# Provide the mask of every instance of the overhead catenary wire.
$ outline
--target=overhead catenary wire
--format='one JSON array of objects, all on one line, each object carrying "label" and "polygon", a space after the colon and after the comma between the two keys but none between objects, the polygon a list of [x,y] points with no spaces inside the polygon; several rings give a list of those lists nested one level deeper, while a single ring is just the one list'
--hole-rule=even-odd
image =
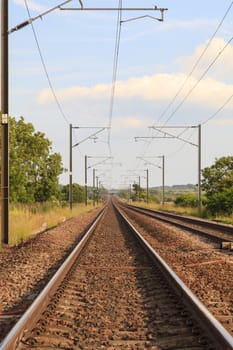
[{"label": "overhead catenary wire", "polygon": [[161,120],[166,113],[176,100],[179,95],[183,89],[188,80],[191,76],[197,67],[201,60],[204,55],[212,42],[217,33],[221,27],[224,21],[231,9],[233,5],[233,1],[232,1],[221,20],[217,27],[208,41],[206,45],[198,58],[194,64],[191,70],[187,76],[185,78],[180,87],[174,96],[171,101],[162,113],[158,119],[158,121]]},{"label": "overhead catenary wire", "polygon": [[[33,24],[32,22],[30,23],[32,28],[33,34],[36,44],[39,54],[44,71],[49,85],[51,91],[57,106],[63,118],[68,125],[70,124],[68,117],[65,114],[62,108],[54,89],[49,75],[48,70],[45,63],[39,43],[35,29]],[[27,0],[24,0],[26,9],[30,20],[31,16]]]},{"label": "overhead catenary wire", "polygon": [[196,82],[184,97],[175,109],[170,115],[165,122],[164,125],[169,121],[180,108],[191,94],[197,86],[206,75],[210,69],[216,62],[222,54],[232,41],[233,39],[233,35],[224,46],[218,53],[216,57],[213,60],[208,66],[197,81]]},{"label": "overhead catenary wire", "polygon": [[[180,152],[184,147],[188,146],[189,142],[187,141],[191,140],[192,136],[194,135],[195,131],[193,128],[189,136],[186,141],[188,142],[183,142],[181,146],[179,146],[179,148],[171,153],[167,154],[166,157],[169,158],[167,157],[172,157],[176,154]],[[180,135],[179,133],[178,138]],[[187,130],[186,128],[185,130]]]},{"label": "overhead catenary wire", "polygon": [[[108,142],[110,153],[111,155],[111,147],[110,143],[111,133],[111,128],[113,116],[113,112],[115,95],[116,85],[117,71],[119,55],[120,44],[121,30],[121,11],[119,11],[118,14],[117,26],[116,37],[116,42],[114,60],[114,64],[112,80],[112,86],[110,106],[109,122],[108,137]],[[64,113],[59,102],[54,90],[50,79],[48,73],[39,45],[39,44],[34,27],[32,26],[33,31],[40,55],[41,59],[49,84],[51,90],[55,100],[62,115],[66,122],[69,123],[68,119]],[[209,46],[212,40],[211,38],[207,45],[195,64],[192,69],[192,70],[186,78],[184,84],[192,74],[195,69]],[[229,103],[233,96],[233,93],[217,111],[206,120],[202,124],[206,123],[213,118]],[[229,7],[227,12],[224,16],[215,32],[212,37],[216,34],[223,22],[226,16],[233,4],[233,0]],[[197,82],[193,88],[191,89],[190,93],[187,97],[190,95],[202,78],[202,76]],[[209,66],[207,71],[204,76],[212,66],[215,63],[219,56],[217,56],[214,62]],[[231,38],[227,45],[223,48],[222,53],[232,40],[233,38]],[[177,112],[175,110],[170,118]],[[27,5],[27,1],[25,0],[25,4]],[[123,2],[119,0],[119,4]],[[170,106],[174,102],[171,102]],[[180,91],[184,88],[182,87]]]},{"label": "overhead catenary wire", "polygon": [[[218,53],[202,74],[200,77],[192,87],[187,93],[175,109],[166,120],[163,125],[166,125],[170,119],[171,119],[184,103],[208,72],[210,69],[216,62],[222,54],[232,41],[233,40],[233,36],[232,36]],[[194,65],[191,71],[174,97],[168,106],[165,110],[161,115],[158,120],[162,118],[178,96],[179,94],[182,90],[185,84],[190,77],[194,71],[207,50],[216,34],[222,25],[227,15],[231,9],[233,5],[233,1],[232,1],[226,12],[223,17],[215,31],[211,37],[203,51]],[[216,112],[211,115],[208,119],[201,123],[201,125],[206,124],[209,120],[213,119],[216,115],[222,111],[227,104],[232,100],[233,96],[233,93],[223,104]],[[145,156],[152,141],[152,140],[147,143],[146,148],[143,153],[143,156]],[[178,153],[183,147],[179,147],[179,149],[172,154],[174,154]]]},{"label": "overhead catenary wire", "polygon": [[[172,106],[183,89],[188,80],[191,76],[197,67],[206,52],[223,23],[230,11],[233,5],[233,0],[228,7],[224,15],[219,23],[217,27],[208,41],[205,47],[196,61],[193,66],[191,70],[184,80],[177,92],[163,112],[161,114],[157,121],[157,122],[162,119],[169,109]],[[190,89],[183,99],[178,105],[175,110],[171,113],[169,117],[164,123],[165,126],[168,122],[175,114],[183,104],[196,87],[204,77],[217,60],[219,57],[230,43],[233,38],[231,38],[215,58],[192,88]],[[202,124],[206,123],[217,115],[230,101],[233,97],[233,93],[220,108],[204,122]],[[150,140],[145,147],[143,152],[143,156],[145,156],[148,150],[152,140]],[[179,147],[178,151],[173,152],[173,154],[177,153],[184,147]]]},{"label": "overhead catenary wire", "polygon": [[204,121],[200,124],[203,125],[207,123],[212,119],[216,117],[216,115],[220,113],[228,103],[232,100],[233,96],[233,92],[220,107],[209,117]]},{"label": "overhead catenary wire", "polygon": [[113,111],[115,95],[116,83],[119,54],[120,43],[121,33],[121,25],[122,11],[120,10],[122,7],[122,0],[119,0],[118,8],[119,8],[118,12],[117,21],[116,33],[115,40],[115,45],[114,56],[113,67],[112,82],[111,86],[110,107],[109,111],[108,132],[108,144],[110,155],[111,156],[112,154],[110,141],[111,139],[111,130],[113,115]]}]

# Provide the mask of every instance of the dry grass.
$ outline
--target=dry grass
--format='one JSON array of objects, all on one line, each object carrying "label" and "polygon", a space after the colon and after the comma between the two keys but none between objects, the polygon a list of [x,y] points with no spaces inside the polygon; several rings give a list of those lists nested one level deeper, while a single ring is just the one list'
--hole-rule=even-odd
[{"label": "dry grass", "polygon": [[220,216],[212,217],[208,215],[205,208],[202,208],[201,213],[200,215],[198,208],[181,207],[177,206],[172,202],[166,203],[164,205],[155,203],[150,203],[148,204],[144,202],[133,202],[132,204],[134,205],[143,207],[151,209],[160,210],[170,211],[176,213],[188,215],[192,216],[205,218],[211,220],[217,221],[223,223],[233,225],[233,214],[229,216]]},{"label": "dry grass", "polygon": [[216,216],[215,220],[223,223],[233,225],[233,214],[232,214],[228,217],[220,216]]},{"label": "dry grass", "polygon": [[72,211],[68,207],[64,207],[52,208],[48,210],[44,211],[38,210],[33,210],[29,207],[18,207],[10,209],[9,220],[9,245],[16,245],[29,239],[34,235],[39,232],[44,230],[44,229],[53,227],[62,222],[72,217],[78,216],[93,209],[92,205],[85,206],[84,204],[77,204],[79,205],[74,205]]},{"label": "dry grass", "polygon": [[172,202],[170,202],[164,203],[164,205],[156,203],[148,203],[148,204],[144,202],[135,202],[131,204],[133,204],[137,206],[139,206],[151,209],[160,210],[170,211],[176,213],[184,214],[194,216],[200,216],[197,208],[181,207],[177,206]]},{"label": "dry grass", "polygon": [[[72,217],[78,216],[93,209],[92,205],[86,206],[83,204],[74,205],[72,212],[68,207],[60,207],[43,210],[33,209],[28,206],[22,206],[13,208],[10,210],[9,221],[9,245],[17,245],[22,242],[25,242],[38,232],[39,232],[47,228],[51,228],[64,221]],[[154,203],[149,203],[148,205],[144,202],[135,202],[131,204],[152,209],[161,210],[166,210],[185,214],[189,215],[198,216],[198,209],[192,208],[188,208],[178,207],[170,202],[163,205]],[[220,217],[214,218],[219,221],[230,224],[233,224],[233,215],[229,217]]]}]

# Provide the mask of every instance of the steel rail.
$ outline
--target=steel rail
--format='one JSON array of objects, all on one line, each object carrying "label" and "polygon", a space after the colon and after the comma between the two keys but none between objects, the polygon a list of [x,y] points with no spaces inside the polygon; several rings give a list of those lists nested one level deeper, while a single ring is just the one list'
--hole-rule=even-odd
[{"label": "steel rail", "polygon": [[[205,236],[217,242],[233,241],[233,231],[233,227],[226,225],[203,220],[199,219],[182,216],[175,214],[164,212],[149,209],[140,207],[127,205],[128,208],[135,211],[153,218],[170,224],[175,226],[189,231],[202,236]],[[200,229],[185,225],[183,222],[199,226],[203,228],[210,229],[217,231],[222,230],[220,237],[217,233],[209,233]],[[224,237],[224,230],[226,235],[231,234],[232,238],[228,238]],[[174,222],[173,219],[183,221],[181,222]]]},{"label": "steel rail", "polygon": [[30,324],[30,327],[35,324],[51,298],[55,293],[57,289],[61,282],[64,278],[83,249],[86,245],[90,238],[93,232],[103,215],[106,207],[105,206],[91,225],[80,241],[65,261],[60,267],[52,278],[46,286],[19,320],[0,344],[0,350],[13,350],[17,348],[28,324]]},{"label": "steel rail", "polygon": [[233,338],[208,310],[203,304],[192,292],[175,273],[159,255],[150,245],[137,230],[129,221],[119,208],[118,208],[114,202],[114,206],[118,212],[128,225],[137,238],[140,243],[144,248],[150,255],[154,261],[159,267],[164,274],[168,282],[176,291],[180,297],[184,302],[189,309],[191,308],[193,313],[199,321],[203,328],[211,339],[217,344],[219,350],[233,350]]},{"label": "steel rail", "polygon": [[212,221],[194,217],[192,217],[185,215],[181,215],[165,211],[149,209],[147,208],[142,208],[138,206],[129,206],[133,208],[135,207],[139,209],[142,209],[146,211],[164,216],[170,217],[176,219],[181,219],[182,217],[182,220],[188,222],[202,226],[204,226],[208,225],[208,227],[210,227],[216,230],[217,229],[224,229],[224,231],[228,232],[233,234],[233,226],[231,225],[226,224]]}]

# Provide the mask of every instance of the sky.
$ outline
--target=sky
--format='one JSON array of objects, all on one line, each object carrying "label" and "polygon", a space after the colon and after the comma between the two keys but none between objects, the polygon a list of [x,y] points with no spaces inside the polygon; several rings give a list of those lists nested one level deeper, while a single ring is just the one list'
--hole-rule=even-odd
[{"label": "sky", "polygon": [[[72,124],[73,182],[84,184],[85,155],[87,156],[88,174],[88,184],[92,185],[94,168],[102,185],[108,188],[126,187],[140,179],[142,187],[146,185],[146,168],[149,175],[149,186],[160,186],[162,182],[162,154],[165,160],[165,185],[196,184],[198,180],[198,125],[201,124],[201,168],[211,166],[217,158],[232,155],[233,137],[233,73],[233,5],[231,1],[209,1],[161,0],[155,3],[150,0],[94,0],[74,0],[63,6],[66,10],[57,9],[37,19],[30,25],[9,34],[9,114],[17,119],[22,115],[26,122],[32,123],[37,131],[42,131],[52,142],[52,151],[61,154],[64,166],[68,171],[61,175],[60,182],[66,185],[69,181],[69,131]],[[9,30],[30,18],[34,18],[65,1],[53,0],[10,0],[9,5]],[[144,8],[140,11],[67,10],[80,7],[82,3],[85,9],[89,7],[102,8],[111,7]],[[159,21],[162,12],[146,10],[156,7],[169,10],[164,11],[164,21]]]}]

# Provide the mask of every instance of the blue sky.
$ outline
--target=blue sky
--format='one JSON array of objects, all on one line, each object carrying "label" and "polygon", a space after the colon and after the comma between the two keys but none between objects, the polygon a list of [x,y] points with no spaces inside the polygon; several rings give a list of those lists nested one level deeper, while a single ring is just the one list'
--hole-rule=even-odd
[{"label": "blue sky", "polygon": [[[73,181],[84,184],[84,156],[88,155],[88,182],[92,184],[92,168],[96,167],[102,183],[108,187],[128,186],[128,182],[135,182],[141,175],[141,185],[145,186],[145,169],[149,168],[149,186],[161,186],[161,160],[156,156],[165,155],[165,185],[197,183],[197,147],[174,139],[149,139],[144,137],[158,137],[157,133],[147,127],[165,125],[173,127],[168,131],[197,145],[197,130],[188,128],[183,130],[174,128],[179,125],[188,126],[202,124],[202,168],[211,165],[215,159],[223,156],[232,155],[233,107],[233,98],[216,116],[212,117],[233,94],[233,42],[231,38],[233,34],[233,7],[230,1],[179,1],[163,0],[154,4],[151,0],[123,0],[123,7],[152,7],[169,8],[164,14],[164,22],[159,22],[148,17],[133,21],[125,21],[135,17],[145,15],[160,16],[160,12],[122,12],[122,17],[116,75],[116,80],[112,114],[110,114],[113,70],[118,12],[100,11],[63,11],[57,10],[33,22],[34,31],[49,78],[62,111],[58,107],[50,88],[31,25],[9,35],[10,96],[9,109],[11,115],[18,118],[22,115],[27,122],[32,122],[36,129],[44,132],[53,144],[53,151],[61,153],[65,168],[69,168],[69,123],[82,128],[73,131],[73,143],[82,141],[96,130],[90,127],[111,126],[111,131],[105,130],[99,134],[97,140],[89,139],[73,149]],[[63,2],[52,0],[11,0],[9,4],[9,29],[28,19],[27,4],[32,18]],[[84,7],[118,7],[119,1],[83,0]],[[219,25],[218,30],[197,66],[192,73],[193,68]],[[65,7],[80,7],[79,0],[74,0]],[[61,183],[68,183],[68,172],[61,176]],[[110,155],[114,158],[96,166],[104,157]],[[185,81],[186,81],[180,93],[176,95]],[[135,143],[135,137],[140,137],[139,141]],[[226,12],[225,20],[220,24]]]}]

